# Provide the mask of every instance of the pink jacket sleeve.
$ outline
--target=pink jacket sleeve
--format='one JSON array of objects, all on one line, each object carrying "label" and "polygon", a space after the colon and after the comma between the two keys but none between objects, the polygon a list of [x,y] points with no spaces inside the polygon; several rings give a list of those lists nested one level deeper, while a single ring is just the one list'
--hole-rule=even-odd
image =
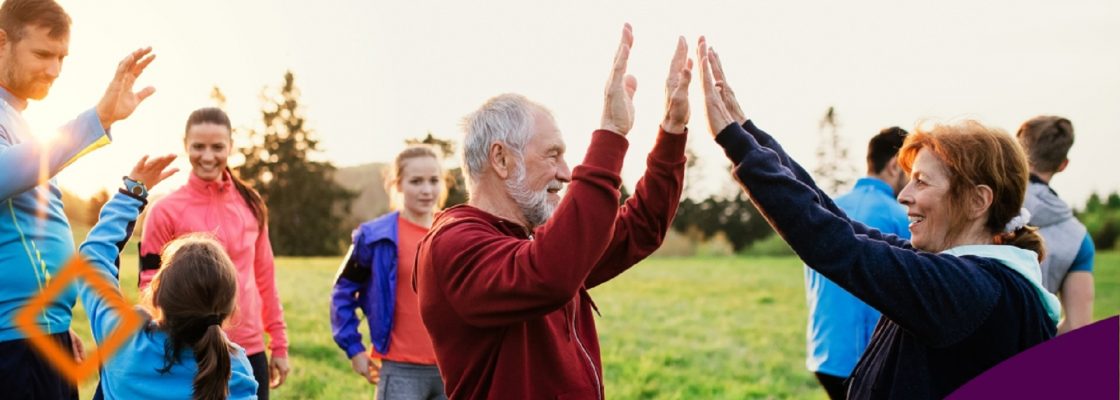
[{"label": "pink jacket sleeve", "polygon": [[[161,263],[160,256],[165,245],[175,238],[175,230],[174,221],[165,204],[158,202],[151,207],[145,220],[140,247],[139,275],[138,284],[140,290],[145,290],[156,274]],[[156,265],[156,269],[144,269],[145,264]]]},{"label": "pink jacket sleeve", "polygon": [[286,326],[283,316],[283,309],[275,282],[275,269],[274,258],[267,225],[261,231],[256,243],[254,270],[257,286],[261,296],[263,309],[261,317],[263,321],[264,328],[270,338],[271,357],[287,357],[288,349],[288,341],[286,333]]}]

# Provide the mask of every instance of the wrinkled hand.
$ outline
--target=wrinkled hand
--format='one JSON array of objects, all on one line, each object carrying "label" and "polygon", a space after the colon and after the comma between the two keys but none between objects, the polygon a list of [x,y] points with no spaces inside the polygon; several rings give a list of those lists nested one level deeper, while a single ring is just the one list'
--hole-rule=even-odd
[{"label": "wrinkled hand", "polygon": [[380,374],[380,363],[375,360],[371,360],[368,354],[364,353],[360,353],[351,358],[351,364],[353,371],[362,376],[371,384],[375,384],[379,382]]},{"label": "wrinkled hand", "polygon": [[709,48],[710,63],[715,84],[715,88],[719,93],[725,108],[736,122],[741,125],[746,123],[747,119],[738,102],[733,91],[727,82],[721,60],[718,54],[713,48]]},{"label": "wrinkled hand", "polygon": [[663,130],[669,133],[680,134],[685,132],[690,116],[690,111],[688,99],[688,89],[691,79],[692,60],[687,58],[687,44],[685,39],[682,35],[678,40],[677,47],[670,65],[669,75],[666,81],[666,113],[665,118],[661,126]]},{"label": "wrinkled hand", "polygon": [[269,372],[270,382],[269,386],[274,389],[280,387],[285,381],[290,371],[290,368],[287,357],[272,357],[269,363]]},{"label": "wrinkled hand", "polygon": [[155,92],[154,87],[148,86],[138,92],[133,92],[133,86],[136,80],[154,59],[155,55],[151,53],[152,49],[148,47],[134,51],[123,59],[119,64],[114,77],[96,107],[97,114],[104,129],[108,129],[115,122],[126,118],[135,110],[139,103]]},{"label": "wrinkled hand", "polygon": [[179,171],[178,168],[164,169],[178,156],[171,154],[151,159],[146,155],[141,158],[128,176],[131,179],[143,183],[149,191],[163,180]]},{"label": "wrinkled hand", "polygon": [[604,107],[601,124],[601,129],[611,131],[625,136],[633,126],[634,116],[634,107],[632,99],[636,90],[637,83],[634,77],[626,74],[627,65],[630,49],[633,43],[632,27],[627,23],[624,27],[621,40],[614,61],[612,72],[606,86]]},{"label": "wrinkled hand", "polygon": [[84,345],[81,339],[75,332],[73,329],[69,329],[69,334],[71,341],[71,350],[74,357],[76,363],[81,364],[84,360]]},{"label": "wrinkled hand", "polygon": [[705,96],[705,104],[711,132],[713,136],[717,135],[720,131],[735,121],[727,109],[721,96],[713,81],[710,54],[705,38],[702,35],[699,40],[697,51],[701,69],[700,73],[703,89]]}]

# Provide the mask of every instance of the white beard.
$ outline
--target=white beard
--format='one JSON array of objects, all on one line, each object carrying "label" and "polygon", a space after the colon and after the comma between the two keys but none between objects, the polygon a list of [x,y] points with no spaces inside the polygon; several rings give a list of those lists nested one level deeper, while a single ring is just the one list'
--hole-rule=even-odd
[{"label": "white beard", "polygon": [[558,189],[562,187],[562,183],[557,180],[552,180],[546,188],[535,192],[528,188],[526,182],[526,171],[523,163],[519,163],[515,168],[513,175],[506,183],[507,191],[517,204],[531,227],[543,225],[553,213],[558,206],[549,201],[549,189],[554,188]]}]

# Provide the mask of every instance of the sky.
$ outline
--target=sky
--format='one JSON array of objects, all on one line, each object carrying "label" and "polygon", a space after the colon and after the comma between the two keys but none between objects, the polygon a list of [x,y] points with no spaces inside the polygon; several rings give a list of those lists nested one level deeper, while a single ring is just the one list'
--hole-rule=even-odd
[{"label": "sky", "polygon": [[[835,107],[852,165],[862,171],[866,142],[883,126],[911,127],[922,120],[947,121],[971,118],[1013,133],[1024,120],[1043,113],[1071,118],[1077,135],[1066,172],[1057,176],[1051,185],[1070,203],[1080,206],[1092,192],[1120,191],[1120,175],[1112,172],[1120,134],[1120,1],[932,1],[774,2],[750,1],[533,1],[431,2],[242,0],[228,1],[62,0],[73,19],[69,56],[47,99],[31,103],[25,115],[37,133],[45,134],[97,103],[119,60],[138,47],[152,46],[158,57],[136,84],[158,89],[131,117],[112,126],[114,143],[77,161],[58,176],[61,185],[87,197],[102,187],[115,187],[142,154],[181,154],[175,165],[185,170],[152,192],[167,192],[184,183],[189,166],[181,147],[186,117],[194,109],[213,105],[209,92],[217,85],[227,96],[227,109],[236,128],[260,128],[261,90],[278,87],[286,70],[294,73],[306,119],[320,140],[321,158],[341,167],[390,160],[409,138],[427,134],[461,140],[460,120],[494,94],[518,92],[552,109],[568,145],[567,162],[578,164],[599,121],[603,91],[623,23],[632,23],[635,37],[628,72],[637,78],[636,118],[623,175],[631,188],[640,176],[664,112],[664,83],[678,34],[686,37],[693,53],[697,37],[703,34],[720,54],[729,79],[749,117],[783,143],[794,158],[812,170],[819,137],[818,122],[830,106]],[[690,147],[701,157],[694,191],[704,194],[734,191],[726,160],[710,136],[698,82],[692,82]]]}]

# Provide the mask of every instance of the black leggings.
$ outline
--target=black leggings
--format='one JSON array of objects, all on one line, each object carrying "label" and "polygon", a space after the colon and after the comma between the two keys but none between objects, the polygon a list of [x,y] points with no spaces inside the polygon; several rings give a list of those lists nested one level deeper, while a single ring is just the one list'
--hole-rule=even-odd
[{"label": "black leggings", "polygon": [[[0,342],[0,396],[6,399],[78,399],[78,391],[76,386],[66,377],[61,376],[46,359],[41,358],[27,339],[17,339]],[[69,331],[50,335],[48,339],[68,353],[72,350]]]},{"label": "black leggings", "polygon": [[258,400],[269,400],[269,372],[267,355],[264,351],[247,356],[251,365],[255,379],[258,383],[258,389],[257,394]]},{"label": "black leggings", "polygon": [[827,393],[832,400],[844,399],[846,398],[847,388],[845,382],[847,378],[816,372],[815,373],[816,377]]}]

